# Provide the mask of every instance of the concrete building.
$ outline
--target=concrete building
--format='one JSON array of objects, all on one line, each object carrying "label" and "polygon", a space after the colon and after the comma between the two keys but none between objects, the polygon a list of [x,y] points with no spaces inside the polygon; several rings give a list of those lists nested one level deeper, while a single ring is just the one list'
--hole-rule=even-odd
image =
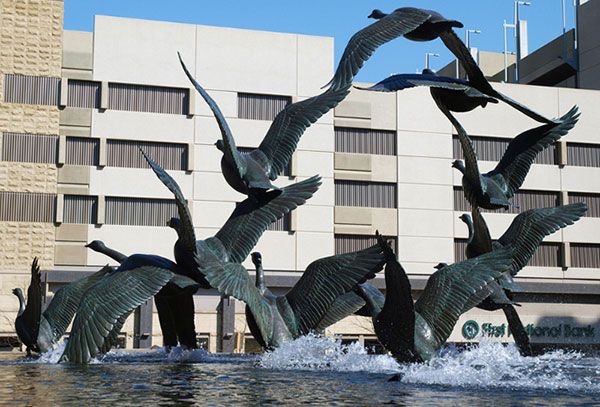
[{"label": "concrete building", "polygon": [[[2,1],[0,73],[0,314],[0,333],[6,344],[15,343],[13,321],[19,304],[10,290],[28,285],[31,257],[39,256],[50,295],[58,286],[112,261],[83,247],[85,243],[98,238],[123,253],[154,253],[171,258],[176,235],[164,222],[177,213],[170,194],[145,164],[136,147],[140,144],[178,181],[191,206],[198,239],[214,235],[243,197],[225,183],[219,165],[221,154],[212,144],[221,136],[210,110],[190,86],[175,56],[179,50],[190,69],[221,107],[241,147],[258,146],[276,113],[288,103],[316,95],[333,74],[333,40],[329,38],[97,16],[93,33],[62,31],[62,0]],[[276,181],[282,186],[320,173],[324,183],[314,197],[264,234],[256,248],[263,256],[268,285],[280,293],[290,288],[313,259],[368,246],[376,229],[395,240],[400,259],[411,279],[416,299],[437,262],[461,260],[467,229],[457,217],[467,208],[460,189],[460,177],[450,164],[461,152],[450,124],[436,108],[426,89],[414,89],[391,95],[354,90],[342,104],[311,126],[303,136],[286,175]],[[536,342],[600,344],[600,134],[600,91],[502,84],[497,89],[549,116],[560,116],[577,103],[583,112],[579,123],[565,139],[539,157],[515,200],[522,210],[584,200],[590,207],[588,214],[575,225],[551,235],[517,279],[526,291],[519,295],[520,313]],[[200,290],[195,297],[197,332],[210,351],[256,349],[245,322],[243,303],[221,298],[215,290]],[[459,116],[479,150],[483,169],[492,167],[512,137],[536,124],[502,104]],[[125,346],[161,345],[161,332],[150,301],[122,328]],[[509,341],[502,314],[473,310],[462,317],[450,340],[458,342],[470,341],[475,328]],[[374,344],[373,330],[367,318],[351,317],[330,328],[328,332]],[[485,213],[493,237],[497,237],[508,227],[516,211]],[[383,289],[383,276],[378,276],[374,283]]]}]

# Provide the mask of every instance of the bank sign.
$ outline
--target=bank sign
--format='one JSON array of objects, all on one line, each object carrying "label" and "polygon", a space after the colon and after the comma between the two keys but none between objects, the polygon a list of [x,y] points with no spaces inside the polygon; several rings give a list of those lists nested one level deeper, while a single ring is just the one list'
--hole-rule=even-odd
[{"label": "bank sign", "polygon": [[[524,327],[528,335],[532,338],[541,338],[552,339],[557,341],[564,340],[570,342],[591,342],[596,336],[596,327],[591,325],[576,325],[565,323],[559,323],[552,325],[539,325],[529,324]],[[475,338],[479,335],[483,336],[499,338],[508,338],[512,336],[510,329],[506,323],[497,325],[487,322],[479,324],[476,320],[468,320],[463,324],[461,332],[463,337],[470,340]]]}]

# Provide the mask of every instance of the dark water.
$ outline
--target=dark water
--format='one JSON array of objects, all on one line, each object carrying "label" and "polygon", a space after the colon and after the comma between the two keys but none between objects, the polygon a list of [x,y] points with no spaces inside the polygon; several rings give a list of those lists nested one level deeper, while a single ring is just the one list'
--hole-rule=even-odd
[{"label": "dark water", "polygon": [[[512,351],[496,344],[461,353],[449,351],[436,362],[425,365],[397,365],[389,356],[367,356],[362,348],[342,346],[332,340],[314,339],[298,342],[267,356],[215,356],[199,350],[191,354],[169,356],[160,350],[147,353],[113,352],[97,363],[86,366],[75,366],[17,360],[0,360],[0,404],[5,405],[203,405],[317,404],[340,405],[377,405],[381,404],[443,406],[472,405],[508,406],[521,405],[600,405],[600,359],[583,355],[557,352],[540,358],[522,358]],[[387,382],[393,372],[402,373],[403,382]]]}]

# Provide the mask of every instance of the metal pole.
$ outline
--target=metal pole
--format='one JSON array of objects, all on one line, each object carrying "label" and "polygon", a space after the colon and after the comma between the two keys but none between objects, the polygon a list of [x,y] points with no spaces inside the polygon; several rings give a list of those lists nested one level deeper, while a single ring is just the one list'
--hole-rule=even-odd
[{"label": "metal pole", "polygon": [[507,24],[505,19],[503,24],[504,36],[504,82],[508,82],[508,69],[507,71],[508,66],[507,53],[508,53],[507,44]]},{"label": "metal pole", "polygon": [[530,2],[524,1],[515,0],[514,5],[514,15],[515,19],[514,23],[515,25],[516,47],[516,52],[515,75],[515,82],[518,83],[519,81],[519,73],[521,54],[521,45],[520,41],[521,37],[520,27],[519,20],[520,22],[519,11],[519,6],[521,5],[528,6],[532,4]]},{"label": "metal pole", "polygon": [[562,28],[563,36],[566,32],[566,15],[565,0],[562,0]]},{"label": "metal pole", "polygon": [[437,57],[439,57],[439,54],[435,53],[426,53],[425,56],[425,69],[429,69],[430,67],[430,56]]}]

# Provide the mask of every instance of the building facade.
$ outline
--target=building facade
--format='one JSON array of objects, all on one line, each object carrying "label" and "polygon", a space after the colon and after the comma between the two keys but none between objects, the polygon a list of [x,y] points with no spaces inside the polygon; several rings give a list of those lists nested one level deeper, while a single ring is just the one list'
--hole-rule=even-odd
[{"label": "building facade", "polygon": [[[83,246],[95,238],[124,253],[152,253],[171,258],[176,235],[165,222],[177,213],[171,195],[146,165],[137,149],[140,145],[177,180],[190,204],[198,239],[215,235],[243,196],[227,185],[220,171],[221,154],[213,144],[221,135],[209,108],[190,86],[176,58],[178,50],[193,74],[217,102],[230,124],[239,147],[256,147],[261,141],[275,116],[286,104],[316,95],[332,76],[334,66],[332,38],[97,16],[93,33],[62,31],[62,0],[2,1],[0,32],[3,50],[0,62],[0,251],[0,334],[8,345],[14,342],[14,319],[19,303],[10,291],[17,286],[27,288],[31,258],[39,256],[50,296],[61,285],[113,261]],[[460,173],[451,168],[452,160],[461,154],[452,126],[436,108],[426,89],[414,89],[390,95],[355,90],[334,110],[312,125],[302,137],[287,171],[276,183],[283,186],[319,174],[324,184],[311,200],[271,227],[255,247],[263,254],[268,286],[285,293],[312,260],[370,245],[376,229],[392,239],[411,281],[416,299],[436,263],[462,260],[467,229],[457,217],[469,208],[462,197]],[[583,113],[578,124],[563,140],[539,156],[515,201],[520,211],[582,200],[588,202],[589,212],[578,223],[549,236],[517,280],[526,291],[519,295],[520,313],[535,342],[600,344],[600,134],[600,91],[501,84],[498,89],[549,117],[559,117],[577,103]],[[243,302],[222,298],[215,290],[200,290],[195,297],[197,332],[210,351],[248,351],[256,348],[246,325]],[[536,124],[508,106],[494,105],[458,117],[474,139],[483,170],[493,167],[511,138]],[[473,310],[462,316],[450,340],[460,342],[476,339],[472,332],[485,332],[510,342],[503,314]],[[150,301],[122,328],[126,347],[160,345],[162,340],[157,317]],[[350,317],[328,329],[329,333],[374,344],[374,333],[368,318]],[[518,210],[485,214],[493,238],[503,234]],[[382,275],[373,282],[384,289]],[[253,265],[248,260],[244,264],[251,272]]]}]

